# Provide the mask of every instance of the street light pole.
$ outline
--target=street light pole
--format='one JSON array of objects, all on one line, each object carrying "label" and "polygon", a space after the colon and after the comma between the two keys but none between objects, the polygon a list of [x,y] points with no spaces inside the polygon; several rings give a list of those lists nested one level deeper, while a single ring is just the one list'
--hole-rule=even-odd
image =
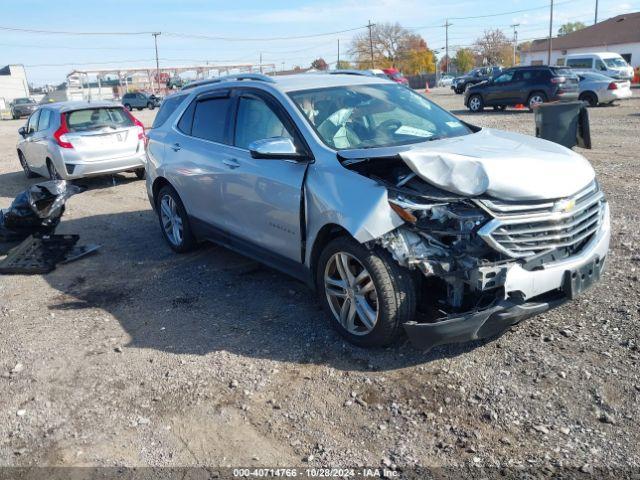
[{"label": "street light pole", "polygon": [[371,67],[373,69],[375,68],[374,55],[373,45],[372,32],[372,27],[376,24],[372,24],[370,20],[369,21],[367,26],[369,30],[370,55]]},{"label": "street light pole", "polygon": [[448,30],[450,26],[452,26],[447,19],[445,25],[444,24],[445,30],[445,35],[446,39],[445,48],[446,70],[446,73],[449,73],[449,66],[450,64],[449,51]]},{"label": "street light pole", "polygon": [[598,23],[598,0],[596,0],[595,5],[595,15],[594,24]]},{"label": "street light pole", "polygon": [[516,63],[516,59],[517,41],[517,27],[521,25],[519,24],[514,24],[510,26],[513,28],[514,33],[514,37],[513,56],[513,64],[515,67]]},{"label": "street light pole", "polygon": [[161,91],[160,90],[160,78],[159,59],[158,52],[157,37],[162,33],[160,32],[154,32],[156,33],[152,33],[152,34],[154,38],[155,49],[156,69],[156,78],[157,92]]}]

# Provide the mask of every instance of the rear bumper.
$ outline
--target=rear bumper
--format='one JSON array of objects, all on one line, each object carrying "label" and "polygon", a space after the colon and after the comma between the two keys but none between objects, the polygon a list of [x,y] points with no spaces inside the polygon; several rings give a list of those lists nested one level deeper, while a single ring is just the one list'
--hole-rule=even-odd
[{"label": "rear bumper", "polygon": [[132,156],[114,159],[88,162],[58,160],[56,167],[58,171],[64,179],[69,180],[81,178],[90,176],[94,176],[133,170],[145,167],[146,161],[145,151]]},{"label": "rear bumper", "polygon": [[624,88],[626,89],[606,90],[598,93],[598,99],[599,103],[605,103],[613,101],[631,98],[633,94],[630,88],[628,89]]},{"label": "rear bumper", "polygon": [[555,97],[550,99],[550,101],[564,101],[562,102],[574,101],[578,100],[579,94],[580,93],[576,90],[575,92],[568,92],[556,93]]},{"label": "rear bumper", "polygon": [[[418,348],[429,349],[437,345],[470,341],[489,337],[501,333],[516,323],[559,306],[589,288],[599,280],[603,272],[610,239],[610,225],[608,204],[604,213],[602,227],[581,253],[568,259],[550,264],[541,269],[527,270],[517,262],[507,271],[504,289],[506,298],[483,310],[451,315],[439,321],[432,323],[409,322],[403,325],[411,342]],[[520,302],[510,298],[522,298]]]}]

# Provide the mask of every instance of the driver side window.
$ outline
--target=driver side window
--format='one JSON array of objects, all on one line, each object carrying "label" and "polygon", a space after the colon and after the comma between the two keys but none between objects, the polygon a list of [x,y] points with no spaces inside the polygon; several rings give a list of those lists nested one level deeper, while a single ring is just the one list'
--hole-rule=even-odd
[{"label": "driver side window", "polygon": [[293,136],[277,115],[263,100],[253,97],[240,97],[239,102],[235,132],[234,145],[239,148],[248,149],[250,144],[255,141],[275,137],[285,137],[294,140]]},{"label": "driver side window", "polygon": [[494,82],[497,83],[505,83],[510,82],[513,78],[514,72],[506,72],[497,77]]}]

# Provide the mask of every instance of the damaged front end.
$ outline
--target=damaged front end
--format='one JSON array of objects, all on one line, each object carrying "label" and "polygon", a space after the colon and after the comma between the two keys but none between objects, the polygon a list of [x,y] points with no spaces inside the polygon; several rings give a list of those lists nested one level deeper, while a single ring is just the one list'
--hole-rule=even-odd
[{"label": "damaged front end", "polygon": [[[419,348],[428,349],[440,344],[468,341],[495,335],[524,319],[558,306],[599,279],[608,247],[608,207],[600,191],[581,197],[587,207],[578,209],[573,217],[571,212],[559,215],[551,211],[521,212],[516,204],[510,204],[504,216],[487,206],[495,207],[499,202],[486,201],[482,196],[472,197],[445,191],[426,182],[408,167],[399,156],[342,162],[345,166],[379,182],[387,187],[390,208],[406,223],[370,242],[387,250],[400,265],[414,271],[419,289],[419,314],[416,320],[403,325],[410,339]],[[511,235],[500,237],[496,222],[503,228],[516,219],[514,232],[532,231],[522,240]],[[548,243],[537,249],[538,239],[559,238],[572,234],[570,242]],[[576,221],[579,228],[588,224],[588,229],[576,233],[564,230],[576,227]],[[503,248],[505,238],[515,242],[510,249]],[[515,248],[529,248],[524,255],[514,254]],[[498,232],[492,237],[489,232]]]}]

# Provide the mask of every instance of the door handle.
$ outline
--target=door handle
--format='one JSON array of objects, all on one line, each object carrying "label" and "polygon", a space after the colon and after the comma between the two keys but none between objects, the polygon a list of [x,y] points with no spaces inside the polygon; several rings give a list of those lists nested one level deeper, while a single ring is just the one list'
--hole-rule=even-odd
[{"label": "door handle", "polygon": [[230,168],[233,169],[240,167],[240,164],[237,159],[224,159],[223,162],[226,165]]},{"label": "door handle", "polygon": [[171,147],[174,152],[181,150],[181,145],[178,143],[174,143]]}]

